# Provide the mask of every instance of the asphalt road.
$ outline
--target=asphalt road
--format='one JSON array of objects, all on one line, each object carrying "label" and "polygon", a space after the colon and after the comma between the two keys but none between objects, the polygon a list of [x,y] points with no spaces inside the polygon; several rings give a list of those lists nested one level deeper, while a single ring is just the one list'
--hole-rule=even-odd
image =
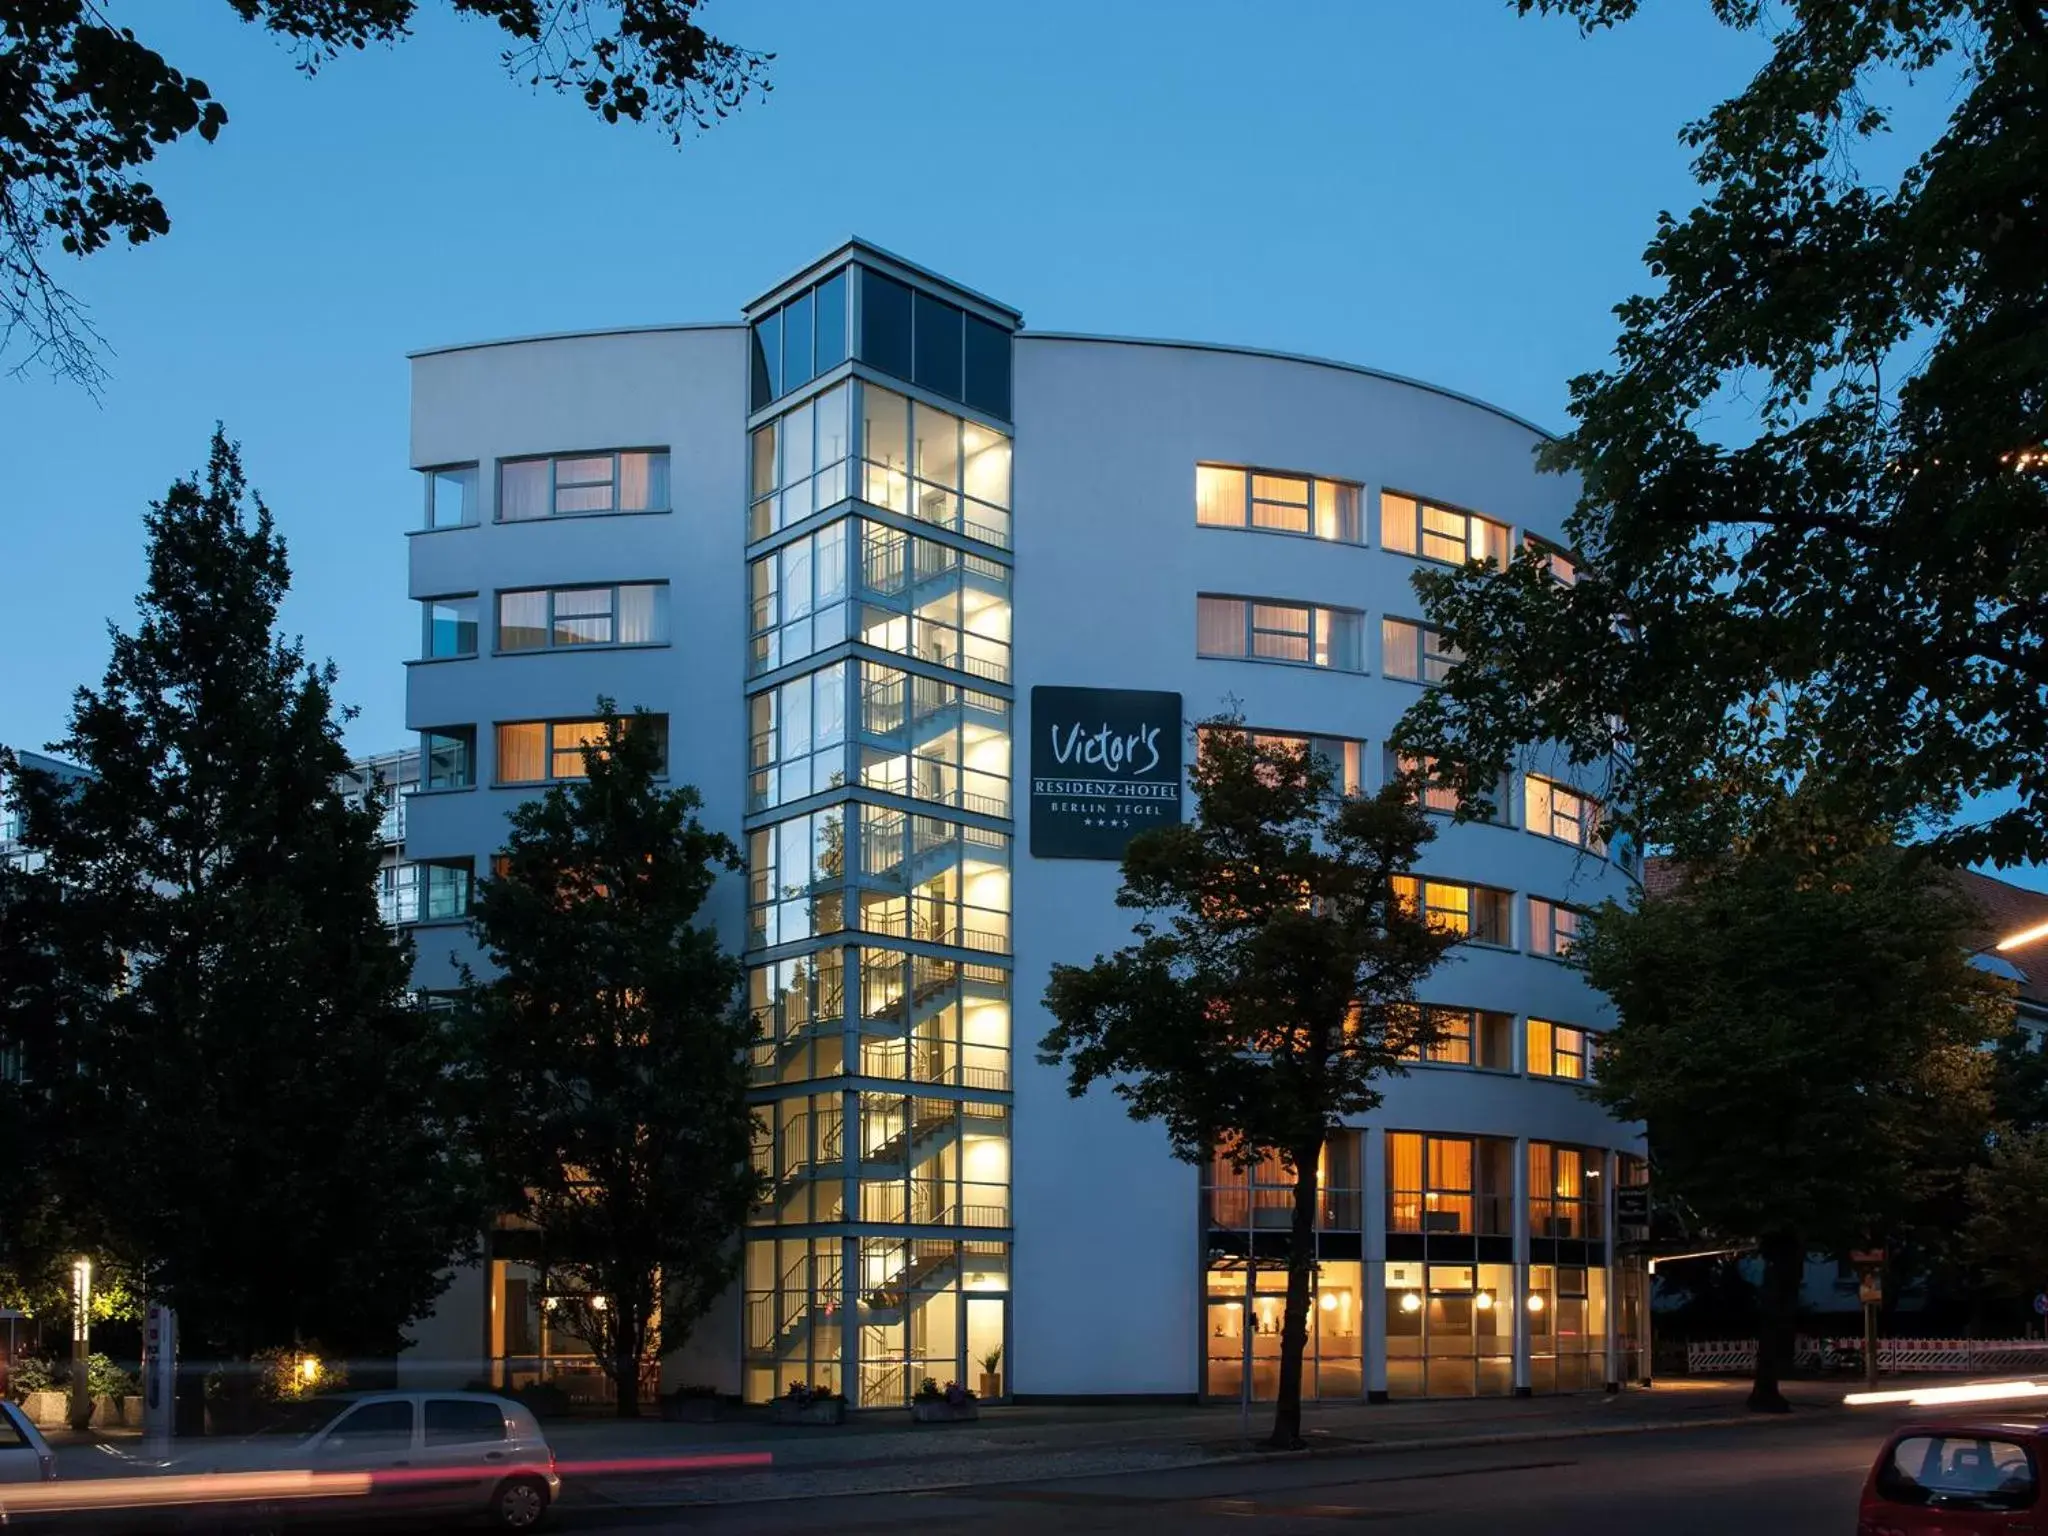
[{"label": "asphalt road", "polygon": [[1859,1485],[1891,1420],[1830,1417],[1729,1428],[1570,1440],[1423,1453],[1322,1458],[927,1493],[658,1510],[563,1509],[555,1525],[567,1536],[684,1531],[697,1536],[899,1533],[908,1528],[974,1530],[982,1536],[1059,1531],[1229,1532],[1236,1536],[1329,1531],[1360,1524],[1424,1536],[1578,1536],[1626,1528],[1670,1536],[1823,1536],[1853,1533]]}]

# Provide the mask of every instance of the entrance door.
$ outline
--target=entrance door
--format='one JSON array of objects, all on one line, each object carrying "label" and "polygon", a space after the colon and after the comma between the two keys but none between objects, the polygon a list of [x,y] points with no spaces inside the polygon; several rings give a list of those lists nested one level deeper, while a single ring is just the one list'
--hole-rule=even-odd
[{"label": "entrance door", "polygon": [[966,1333],[967,1375],[964,1379],[982,1400],[997,1400],[1010,1395],[1011,1367],[1007,1352],[1007,1295],[976,1295],[969,1292],[966,1302]]}]

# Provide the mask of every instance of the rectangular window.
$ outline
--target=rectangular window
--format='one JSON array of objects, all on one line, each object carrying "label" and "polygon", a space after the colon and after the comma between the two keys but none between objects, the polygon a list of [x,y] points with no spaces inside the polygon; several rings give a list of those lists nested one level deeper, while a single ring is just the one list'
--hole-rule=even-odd
[{"label": "rectangular window", "polygon": [[[502,785],[541,783],[585,778],[584,747],[603,742],[604,726],[602,720],[576,720],[568,721],[499,723],[495,729],[495,783]],[[646,726],[655,731],[664,766],[666,761],[668,722],[667,715],[647,715]],[[625,717],[626,729],[640,729],[640,717]]]},{"label": "rectangular window", "polygon": [[430,790],[471,788],[475,783],[475,755],[476,735],[475,726],[432,728],[421,733],[421,757],[423,772],[423,787]]},{"label": "rectangular window", "polygon": [[749,537],[756,540],[840,503],[850,494],[848,467],[851,434],[849,418],[856,385],[844,382],[756,429],[752,436],[752,477]]},{"label": "rectangular window", "polygon": [[1382,544],[1387,549],[1453,565],[1479,560],[1499,570],[1508,565],[1510,530],[1508,526],[1478,514],[1442,506],[1388,490],[1381,495]]},{"label": "rectangular window", "polygon": [[[1410,774],[1416,775],[1422,783],[1421,804],[1426,811],[1455,815],[1462,807],[1456,788],[1437,779],[1437,759],[1430,757],[1414,757],[1388,748],[1386,754],[1386,771],[1389,781]],[[1510,826],[1508,798],[1510,778],[1505,774],[1488,797],[1493,813],[1485,819],[1496,825]]]},{"label": "rectangular window", "polygon": [[1387,1179],[1390,1231],[1455,1236],[1508,1234],[1512,1198],[1512,1143],[1490,1138],[1434,1136],[1405,1132],[1387,1133]]},{"label": "rectangular window", "polygon": [[1531,1017],[1527,1020],[1527,1071],[1530,1075],[1578,1080],[1584,1080],[1590,1076],[1591,1038],[1586,1030]]},{"label": "rectangular window", "polygon": [[570,588],[499,593],[497,647],[501,652],[600,646],[660,644],[667,642],[667,583],[648,583],[613,586]]},{"label": "rectangular window", "polygon": [[[1363,793],[1363,742],[1351,738],[1253,730],[1247,733],[1255,745],[1265,747],[1307,748],[1330,769],[1334,788],[1344,796]],[[1206,736],[1205,732],[1196,739],[1198,753]]]},{"label": "rectangular window", "polygon": [[440,659],[475,656],[477,652],[478,599],[473,595],[429,599],[422,604],[425,614],[425,641],[423,653],[427,659]]},{"label": "rectangular window", "polygon": [[1603,854],[1606,840],[1599,833],[1605,810],[1600,801],[1555,781],[1532,774],[1525,777],[1525,827],[1531,832]]},{"label": "rectangular window", "polygon": [[1532,534],[1524,534],[1523,547],[1535,555],[1540,565],[1560,584],[1569,586],[1576,584],[1579,568],[1576,559],[1561,548]]},{"label": "rectangular window", "polygon": [[877,386],[862,383],[858,395],[860,469],[856,494],[872,505],[915,518],[1001,548],[1010,546],[1011,438],[987,426],[922,404]]},{"label": "rectangular window", "polygon": [[1532,895],[1529,899],[1530,925],[1530,952],[1541,957],[1556,959],[1566,959],[1579,935],[1583,914],[1580,909]]},{"label": "rectangular window", "polygon": [[1490,946],[1506,946],[1511,943],[1510,892],[1479,885],[1407,875],[1392,879],[1396,896],[1410,913],[1420,910],[1432,924],[1464,935],[1468,942]]},{"label": "rectangular window", "polygon": [[474,875],[472,861],[465,859],[422,863],[418,867],[423,877],[420,887],[419,920],[428,922],[461,920],[469,915]]},{"label": "rectangular window", "polygon": [[634,450],[545,458],[510,459],[499,461],[499,521],[524,521],[556,516],[669,510],[669,454],[664,450]]},{"label": "rectangular window", "polygon": [[842,518],[751,563],[749,577],[751,592],[752,673],[758,674],[800,660],[849,638],[849,532],[856,524]]},{"label": "rectangular window", "polygon": [[1203,595],[1198,596],[1198,656],[1213,658],[1276,661],[1344,671],[1359,671],[1363,617],[1358,611],[1298,603]]},{"label": "rectangular window", "polygon": [[751,724],[749,810],[758,810],[839,787],[847,782],[847,663],[842,662],[806,674],[749,700]]},{"label": "rectangular window", "polygon": [[1196,466],[1196,514],[1198,524],[1301,534],[1332,541],[1357,543],[1360,539],[1359,488],[1354,484],[1287,473],[1203,463]]},{"label": "rectangular window", "polygon": [[1425,1048],[1418,1043],[1402,1053],[1404,1060],[1439,1065],[1474,1067],[1487,1070],[1512,1071],[1512,1020],[1510,1015],[1492,1011],[1422,1005],[1434,1041]]},{"label": "rectangular window", "polygon": [[1388,677],[1433,685],[1442,682],[1450,670],[1463,657],[1439,629],[1416,622],[1386,617],[1382,622],[1383,670]]},{"label": "rectangular window", "polygon": [[860,321],[860,359],[881,371],[902,379],[912,379],[912,290],[896,280],[868,268],[861,268]]},{"label": "rectangular window", "polygon": [[1604,1157],[1600,1151],[1533,1141],[1529,1145],[1528,1189],[1530,1230],[1533,1237],[1597,1240],[1604,1236],[1603,1206],[1600,1171]]},{"label": "rectangular window", "polygon": [[467,526],[477,522],[478,465],[473,463],[432,469],[424,472],[427,500],[425,527],[432,529]]}]

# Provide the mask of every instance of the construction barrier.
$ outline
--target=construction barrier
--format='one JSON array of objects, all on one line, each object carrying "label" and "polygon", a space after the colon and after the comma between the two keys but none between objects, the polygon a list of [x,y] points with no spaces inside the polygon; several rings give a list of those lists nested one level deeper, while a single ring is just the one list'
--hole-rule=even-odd
[{"label": "construction barrier", "polygon": [[[2048,1370],[2048,1340],[1881,1338],[1878,1342],[1878,1370],[1899,1373],[1938,1372],[1976,1373]],[[1690,1374],[1748,1374],[1755,1368],[1756,1340],[1688,1341],[1687,1368]],[[1862,1338],[1799,1338],[1794,1343],[1794,1367],[1801,1370],[1861,1369],[1863,1342]]]}]

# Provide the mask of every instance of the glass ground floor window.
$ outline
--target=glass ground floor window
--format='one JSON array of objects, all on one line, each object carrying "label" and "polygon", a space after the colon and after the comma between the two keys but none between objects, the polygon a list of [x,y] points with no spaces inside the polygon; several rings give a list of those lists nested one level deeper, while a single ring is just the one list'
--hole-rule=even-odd
[{"label": "glass ground floor window", "polygon": [[1402,1261],[1386,1263],[1384,1327],[1390,1397],[1508,1395],[1513,1389],[1513,1265]]},{"label": "glass ground floor window", "polygon": [[[1204,1393],[1212,1397],[1271,1401],[1278,1393],[1281,1333],[1288,1280],[1285,1263],[1230,1255],[1211,1262],[1206,1278]],[[1363,1396],[1362,1267],[1357,1261],[1323,1260],[1315,1267],[1301,1389],[1305,1398],[1358,1398]]]}]

